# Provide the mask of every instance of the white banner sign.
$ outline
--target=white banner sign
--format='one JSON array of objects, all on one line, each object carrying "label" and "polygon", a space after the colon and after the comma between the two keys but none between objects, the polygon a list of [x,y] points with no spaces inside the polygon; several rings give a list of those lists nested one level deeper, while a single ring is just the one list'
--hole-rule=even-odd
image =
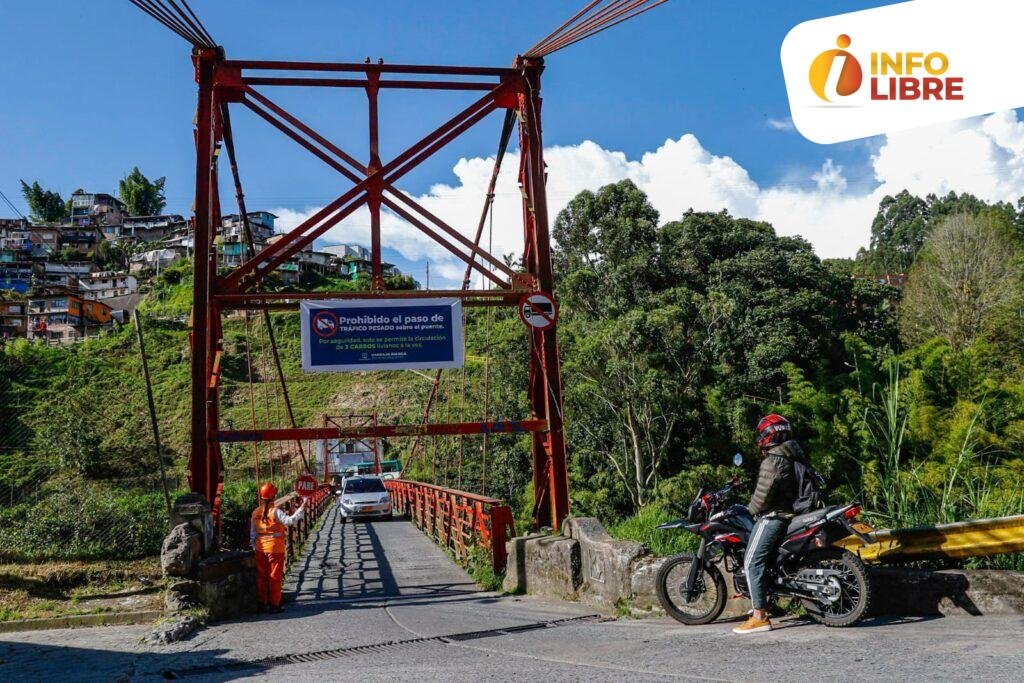
[{"label": "white banner sign", "polygon": [[1024,82],[1019,78],[1021,57],[1020,35],[1024,21],[1024,2],[1005,0],[918,0],[806,22],[795,27],[782,42],[781,58],[793,121],[800,134],[817,143],[835,143],[1024,106]]},{"label": "white banner sign", "polygon": [[418,298],[414,299],[379,299],[304,301],[300,304],[300,316],[303,370],[308,372],[456,368],[462,367],[464,362],[462,300],[455,298]]}]

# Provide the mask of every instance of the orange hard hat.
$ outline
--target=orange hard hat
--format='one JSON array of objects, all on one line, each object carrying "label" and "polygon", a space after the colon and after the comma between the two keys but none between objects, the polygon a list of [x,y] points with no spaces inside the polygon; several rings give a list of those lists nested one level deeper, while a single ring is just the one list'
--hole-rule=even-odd
[{"label": "orange hard hat", "polygon": [[276,486],[271,482],[267,482],[262,485],[259,490],[259,495],[262,500],[273,500],[277,496],[278,490]]}]

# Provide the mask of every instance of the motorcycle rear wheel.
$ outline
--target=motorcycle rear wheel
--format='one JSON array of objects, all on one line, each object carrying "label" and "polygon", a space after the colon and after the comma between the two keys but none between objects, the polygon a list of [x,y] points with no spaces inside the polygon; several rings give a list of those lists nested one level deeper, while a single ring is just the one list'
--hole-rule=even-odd
[{"label": "motorcycle rear wheel", "polygon": [[830,627],[844,627],[854,625],[866,616],[870,607],[871,595],[871,586],[869,574],[863,562],[849,551],[833,548],[829,548],[811,555],[804,567],[835,570],[839,572],[840,597],[836,603],[822,605],[810,600],[803,600],[809,615],[816,621]]},{"label": "motorcycle rear wheel", "polygon": [[716,566],[704,564],[695,584],[695,594],[689,602],[683,596],[683,588],[690,568],[695,559],[693,553],[685,553],[669,558],[661,567],[655,581],[656,594],[661,605],[669,616],[686,625],[701,625],[710,623],[720,616],[725,607],[727,597],[725,580],[721,572]]}]

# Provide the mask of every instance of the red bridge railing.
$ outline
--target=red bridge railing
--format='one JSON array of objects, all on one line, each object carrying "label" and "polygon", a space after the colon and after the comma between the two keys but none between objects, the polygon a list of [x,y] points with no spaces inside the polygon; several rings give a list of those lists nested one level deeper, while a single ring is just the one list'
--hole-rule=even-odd
[{"label": "red bridge railing", "polygon": [[[305,513],[299,522],[288,528],[287,561],[292,562],[295,558],[296,549],[302,546],[312,531],[317,521],[329,504],[332,494],[330,485],[320,485],[314,493],[308,497]],[[275,501],[275,507],[279,508],[290,514],[296,509],[301,501],[298,495],[293,492],[279,498]]]},{"label": "red bridge railing", "polygon": [[491,555],[495,571],[503,571],[507,562],[506,541],[516,535],[511,509],[500,500],[425,483],[396,479],[384,482],[390,493],[394,510],[405,516],[443,548],[451,550],[461,562],[468,562],[472,547],[481,547]]}]

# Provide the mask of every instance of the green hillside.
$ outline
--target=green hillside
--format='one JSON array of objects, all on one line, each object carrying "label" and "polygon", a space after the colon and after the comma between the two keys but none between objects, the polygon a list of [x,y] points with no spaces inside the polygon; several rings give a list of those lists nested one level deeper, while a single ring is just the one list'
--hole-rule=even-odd
[{"label": "green hillside", "polygon": [[[749,478],[758,467],[752,427],[768,411],[786,415],[837,500],[862,500],[876,525],[894,527],[1024,513],[1024,266],[1024,210],[959,194],[921,199],[905,193],[884,199],[872,227],[872,244],[854,259],[821,260],[803,238],[779,236],[771,225],[718,213],[689,212],[665,223],[638,189],[627,181],[577,196],[553,224],[570,477],[572,514],[598,516],[620,534],[672,549],[672,541],[651,534],[655,522],[684,509],[700,480],[716,483],[734,472],[728,464],[734,451],[746,453]],[[97,340],[58,349],[17,341],[0,349],[0,405],[5,430],[0,452],[0,558],[134,558],[155,552],[162,533],[162,502],[134,331],[123,328]],[[433,418],[445,422],[493,418],[526,417],[527,347],[525,329],[512,309],[472,309],[468,314],[466,370],[445,372]],[[318,425],[324,415],[378,411],[381,423],[417,423],[431,385],[432,373],[301,373],[297,313],[272,315],[298,425]],[[177,489],[183,488],[188,445],[189,381],[186,319],[190,301],[189,269],[183,264],[165,271],[152,283],[142,307],[167,464]],[[514,507],[521,525],[531,514],[529,438],[494,435],[483,453],[481,436],[431,438],[409,467],[409,476],[504,498]],[[222,425],[246,427],[287,424],[259,316],[225,319]],[[254,497],[255,457],[250,444],[225,447],[225,539],[235,538]],[[286,486],[299,462],[294,444],[260,447],[260,478],[273,474]],[[364,282],[307,282],[318,289],[361,288]],[[255,401],[250,402],[246,340],[253,360]],[[405,454],[409,441],[385,443],[386,455]],[[1002,558],[991,566],[1017,566],[1018,558]],[[890,280],[890,263],[902,269]]]}]

